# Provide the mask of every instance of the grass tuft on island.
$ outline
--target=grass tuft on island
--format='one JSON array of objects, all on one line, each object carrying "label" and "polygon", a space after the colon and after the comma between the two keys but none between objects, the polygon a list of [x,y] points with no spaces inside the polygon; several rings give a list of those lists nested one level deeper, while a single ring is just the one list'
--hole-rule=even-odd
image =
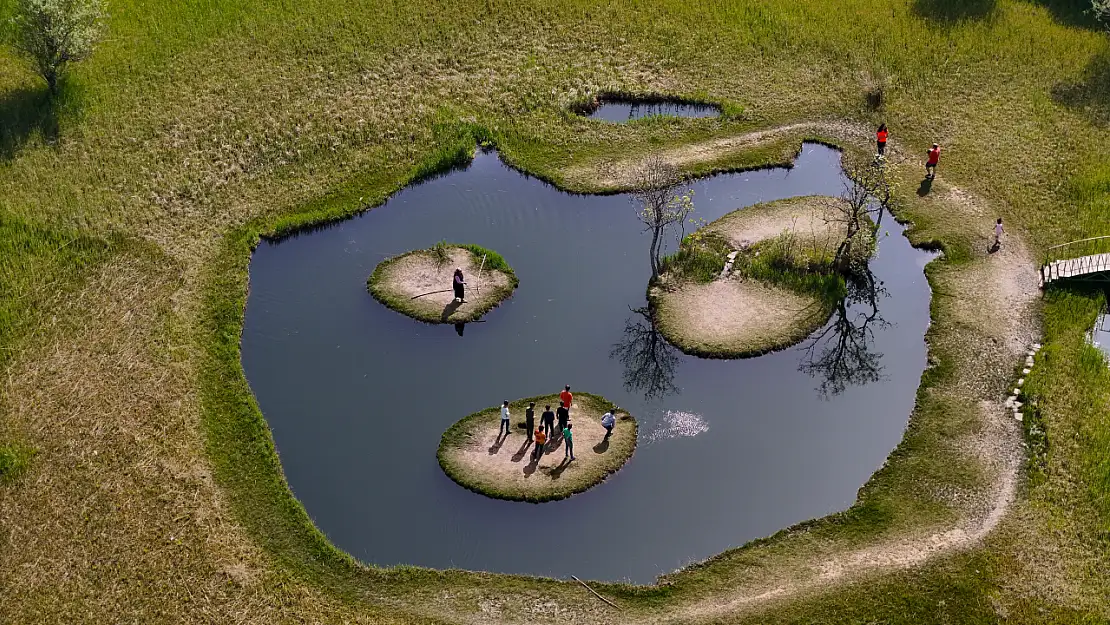
[{"label": "grass tuft on island", "polygon": [[[787,347],[804,339],[826,322],[836,305],[846,294],[845,280],[832,264],[839,241],[832,205],[838,198],[811,196],[760,204],[731,212],[683,239],[677,252],[663,259],[661,276],[648,291],[663,336],[685,353],[704,357],[733,358],[749,357]],[[869,241],[854,247],[869,256],[873,248],[871,230],[864,231]],[[737,252],[729,272],[724,272],[730,253]]]},{"label": "grass tuft on island", "polygon": [[[500,254],[477,245],[440,242],[430,248],[411,251],[385,260],[378,265],[368,280],[368,291],[379,301],[389,308],[423,322],[432,323],[465,323],[475,321],[512,295],[519,282],[513,270]],[[452,289],[454,269],[462,268],[467,283],[464,302],[456,302]]]},{"label": "grass tuft on island", "polygon": [[586,393],[575,393],[570,413],[576,459],[572,462],[566,457],[561,434],[546,443],[544,455],[537,461],[534,455],[534,442],[529,440],[523,415],[530,402],[536,402],[535,418],[538,425],[546,404],[558,408],[558,395],[535,396],[510,402],[512,421],[511,433],[506,436],[500,435],[500,404],[472,414],[455,423],[443,434],[437,455],[441,467],[450,478],[465,488],[493,498],[537,503],[563,499],[592,488],[620,469],[635,452],[638,426],[635,418],[618,408],[615,412],[616,422],[612,435],[607,438],[600,422],[603,414],[615,405],[602,397]]}]

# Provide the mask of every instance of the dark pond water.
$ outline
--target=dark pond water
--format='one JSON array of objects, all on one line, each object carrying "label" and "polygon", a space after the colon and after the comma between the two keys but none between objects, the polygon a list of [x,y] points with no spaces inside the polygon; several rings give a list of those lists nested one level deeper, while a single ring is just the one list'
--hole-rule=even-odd
[{"label": "dark pond water", "polygon": [[[362,216],[278,243],[262,242],[252,258],[241,362],[273,434],[290,486],[320,528],[335,544],[365,562],[642,582],[804,520],[845,509],[903,435],[923,368],[930,293],[922,271],[930,255],[911,249],[894,220],[885,217],[872,283],[861,284],[812,345],[739,362],[690,358],[668,347],[634,309],[644,305],[649,243],[626,196],[572,196],[508,168],[493,154],[478,154],[470,168],[409,188]],[[458,418],[506,399],[555,392],[564,385],[607,396],[639,417],[641,444],[629,463],[606,483],[567,500],[538,505],[493,500],[460,488],[442,473],[435,456],[441,433]],[[522,281],[514,297],[459,335],[452,326],[426,326],[384,308],[366,293],[365,278],[386,257],[443,240],[477,243],[502,252]],[[842,192],[838,152],[807,144],[794,168],[717,176],[694,183],[697,214],[710,221],[740,206],[792,196]]]},{"label": "dark pond water", "polygon": [[720,111],[716,106],[675,102],[643,102],[608,100],[602,100],[600,106],[587,117],[612,122],[626,122],[647,117],[662,116],[695,118],[716,117],[720,115]]}]

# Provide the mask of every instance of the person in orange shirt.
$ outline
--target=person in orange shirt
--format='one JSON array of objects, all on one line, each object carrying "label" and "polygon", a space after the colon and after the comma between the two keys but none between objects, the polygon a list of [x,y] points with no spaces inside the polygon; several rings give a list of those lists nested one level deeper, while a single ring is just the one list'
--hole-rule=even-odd
[{"label": "person in orange shirt", "polygon": [[565,407],[569,410],[572,404],[573,395],[570,391],[571,387],[568,385],[566,385],[563,391],[560,393],[559,398]]},{"label": "person in orange shirt", "polygon": [[547,435],[541,427],[537,427],[533,435],[535,440],[535,448],[533,452],[533,459],[537,461],[542,457],[547,439]]},{"label": "person in orange shirt", "polygon": [[884,156],[888,137],[888,132],[885,123],[884,123],[879,126],[876,134],[877,146],[877,155],[880,157]]},{"label": "person in orange shirt", "polygon": [[940,150],[939,144],[934,143],[931,149],[927,153],[926,169],[927,173],[926,177],[929,179],[935,179],[936,172],[936,168],[939,162]]}]

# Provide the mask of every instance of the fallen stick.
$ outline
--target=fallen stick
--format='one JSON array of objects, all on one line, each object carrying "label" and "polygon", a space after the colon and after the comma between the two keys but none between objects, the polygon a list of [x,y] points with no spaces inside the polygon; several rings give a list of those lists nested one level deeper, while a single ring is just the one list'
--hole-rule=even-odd
[{"label": "fallen stick", "polygon": [[484,263],[486,259],[486,255],[483,256],[478,276],[476,280],[476,291],[480,296],[480,281],[482,270],[484,267]]},{"label": "fallen stick", "polygon": [[447,292],[450,292],[454,289],[446,289],[440,290],[421,294],[416,296],[411,297],[410,299],[417,299],[417,298],[429,295]]},{"label": "fallen stick", "polygon": [[622,610],[619,606],[613,603],[609,600],[599,594],[591,588],[584,582],[572,574],[571,578],[579,583],[593,594],[598,598],[615,609]]}]

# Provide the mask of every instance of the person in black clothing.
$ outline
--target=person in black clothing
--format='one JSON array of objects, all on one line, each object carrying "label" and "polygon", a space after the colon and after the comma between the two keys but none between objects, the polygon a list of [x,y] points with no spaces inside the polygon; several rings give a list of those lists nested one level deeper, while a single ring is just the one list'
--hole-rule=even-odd
[{"label": "person in black clothing", "polygon": [[461,268],[456,268],[453,277],[453,289],[455,302],[460,303],[465,301],[464,294],[464,288],[466,284]]},{"label": "person in black clothing", "polygon": [[558,423],[557,430],[560,434],[565,429],[569,420],[569,411],[564,402],[560,402],[560,406],[557,410],[557,415]]},{"label": "person in black clothing", "polygon": [[554,425],[555,421],[555,414],[551,409],[550,405],[546,405],[544,411],[541,416],[545,434],[549,440],[554,436],[555,429]]},{"label": "person in black clothing", "polygon": [[530,402],[529,406],[526,410],[525,419],[525,423],[528,442],[532,441],[532,434],[535,424],[535,402]]}]

